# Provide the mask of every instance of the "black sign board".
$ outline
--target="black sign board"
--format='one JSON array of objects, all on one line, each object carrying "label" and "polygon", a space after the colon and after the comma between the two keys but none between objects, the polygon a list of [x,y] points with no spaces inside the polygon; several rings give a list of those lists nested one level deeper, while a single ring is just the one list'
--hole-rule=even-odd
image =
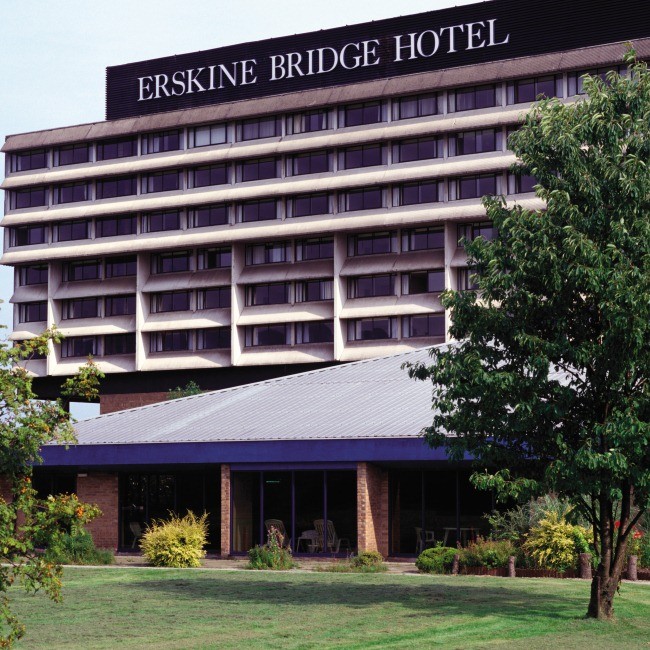
[{"label": "black sign board", "polygon": [[391,19],[196,52],[107,68],[106,116],[109,120],[351,83],[578,48],[650,36],[650,9],[646,0],[493,0],[486,2]]}]

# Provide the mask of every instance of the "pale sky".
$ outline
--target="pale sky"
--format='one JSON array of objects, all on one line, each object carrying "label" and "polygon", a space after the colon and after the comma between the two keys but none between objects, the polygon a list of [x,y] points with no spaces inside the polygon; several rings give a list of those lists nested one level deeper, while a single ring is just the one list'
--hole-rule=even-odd
[{"label": "pale sky", "polygon": [[[76,0],[6,0],[2,3],[0,77],[0,138],[3,143],[6,135],[103,120],[105,111],[105,68],[109,66],[240,43],[469,4],[473,0],[402,0],[398,3],[385,0],[326,0],[319,2],[304,0],[277,0],[273,2],[257,0]],[[0,306],[0,324],[11,325],[11,311],[7,304],[13,289],[12,271],[6,267],[0,267],[0,298],[6,303]],[[0,178],[5,170],[3,163],[0,167]]]}]

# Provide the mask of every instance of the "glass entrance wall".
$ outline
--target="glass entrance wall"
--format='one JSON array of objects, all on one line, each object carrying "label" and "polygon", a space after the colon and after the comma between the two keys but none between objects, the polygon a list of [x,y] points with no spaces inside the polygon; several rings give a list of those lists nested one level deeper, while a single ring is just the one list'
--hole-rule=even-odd
[{"label": "glass entrance wall", "polygon": [[198,516],[208,512],[208,549],[216,549],[220,548],[220,538],[221,524],[220,469],[217,465],[213,470],[189,472],[158,472],[124,473],[119,478],[120,528],[120,548],[135,548],[139,538],[148,524],[155,519],[167,519],[171,512],[183,517],[189,510]]},{"label": "glass entrance wall", "polygon": [[253,545],[266,543],[270,525],[285,530],[285,544],[289,545],[294,553],[348,554],[356,550],[357,536],[357,499],[356,470],[330,470],[302,471],[265,471],[259,472],[233,471],[231,475],[232,503],[232,553],[246,553]]},{"label": "glass entrance wall", "polygon": [[493,509],[492,493],[474,489],[469,480],[471,473],[470,469],[444,470],[412,470],[400,469],[390,471],[390,554],[394,556],[419,554],[423,550],[438,543],[453,547],[459,543],[463,545],[478,535],[487,535],[489,526],[483,516]]}]

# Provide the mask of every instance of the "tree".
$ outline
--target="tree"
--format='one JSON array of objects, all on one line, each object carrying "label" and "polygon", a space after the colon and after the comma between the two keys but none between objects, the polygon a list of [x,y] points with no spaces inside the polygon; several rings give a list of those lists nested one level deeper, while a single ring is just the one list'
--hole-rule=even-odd
[{"label": "tree", "polygon": [[626,56],[628,75],[607,74],[607,79],[585,79],[586,96],[571,105],[548,99],[537,104],[508,142],[518,157],[517,174],[532,174],[537,179],[536,194],[546,205],[543,210],[527,210],[496,197],[484,197],[486,212],[500,233],[495,241],[476,240],[466,245],[470,267],[475,269],[478,292],[445,292],[442,301],[453,317],[450,334],[458,343],[432,351],[433,362],[410,367],[410,375],[433,382],[434,421],[425,433],[430,446],[445,446],[452,460],[471,454],[481,470],[472,475],[476,486],[495,489],[501,497],[531,497],[552,491],[570,500],[592,526],[599,563],[592,585],[588,617],[611,618],[613,602],[624,565],[628,539],[650,500],[650,75],[631,50]]},{"label": "tree", "polygon": [[[61,579],[61,567],[48,561],[38,549],[56,541],[57,537],[88,522],[101,513],[96,507],[81,503],[75,495],[61,495],[38,499],[32,484],[32,467],[40,462],[40,448],[49,442],[72,443],[74,438],[70,417],[60,401],[39,401],[32,389],[32,377],[26,366],[28,361],[37,354],[47,354],[48,340],[58,341],[60,337],[55,330],[49,330],[41,336],[12,347],[0,341],[0,475],[9,494],[9,499],[0,498],[0,647],[8,647],[24,635],[25,628],[11,611],[9,589],[16,582],[23,584],[28,591],[44,590],[53,600],[60,601]],[[98,381],[102,375],[90,359],[74,380],[66,381],[66,395],[89,399],[96,398]]]},{"label": "tree", "polygon": [[168,395],[167,399],[171,400],[200,394],[203,392],[199,385],[195,382],[191,380],[183,387],[178,386],[173,389],[168,390]]}]

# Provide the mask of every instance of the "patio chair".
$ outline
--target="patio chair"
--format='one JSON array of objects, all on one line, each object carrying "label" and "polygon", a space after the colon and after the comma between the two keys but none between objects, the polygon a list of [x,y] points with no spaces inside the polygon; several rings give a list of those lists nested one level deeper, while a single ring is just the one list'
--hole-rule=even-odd
[{"label": "patio chair", "polygon": [[[340,552],[341,546],[345,547],[349,551],[351,550],[350,541],[346,538],[339,538],[334,527],[332,520],[327,520],[327,551],[335,553]],[[322,547],[322,542],[324,535],[324,520],[320,519],[318,520],[314,520],[314,529],[316,530],[319,547]]]},{"label": "patio chair", "polygon": [[419,555],[423,550],[432,546],[435,542],[435,536],[434,531],[430,530],[424,530],[420,527],[415,527],[416,539],[416,554]]},{"label": "patio chair", "polygon": [[131,548],[135,548],[136,544],[143,535],[143,529],[140,523],[135,521],[129,523],[129,528],[133,536],[133,540]]},{"label": "patio chair", "polygon": [[267,533],[269,537],[271,528],[275,528],[279,534],[282,538],[281,545],[287,547],[291,547],[291,538],[287,536],[286,530],[283,521],[278,519],[266,519],[264,523]]}]

